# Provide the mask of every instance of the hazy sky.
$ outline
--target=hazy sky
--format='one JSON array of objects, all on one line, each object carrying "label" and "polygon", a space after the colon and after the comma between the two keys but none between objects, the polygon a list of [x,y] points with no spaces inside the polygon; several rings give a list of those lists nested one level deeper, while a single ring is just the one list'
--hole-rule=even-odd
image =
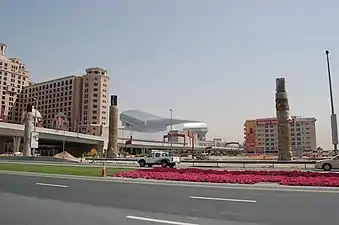
[{"label": "hazy sky", "polygon": [[168,108],[173,108],[174,117],[204,120],[209,126],[208,138],[221,137],[226,140],[243,140],[243,120],[259,117],[270,117],[275,115],[274,97],[275,77],[286,77],[291,113],[300,116],[313,116],[317,118],[318,145],[327,148],[331,147],[329,123],[330,113],[328,86],[324,50],[330,49],[331,55],[335,103],[339,111],[339,63],[339,30],[337,24],[339,20],[339,1],[321,0],[134,0],[0,0],[0,41],[8,45],[8,56],[21,58],[27,65],[35,82],[72,74],[82,74],[86,68],[99,66],[108,69],[110,80],[110,94],[119,94],[121,110],[132,109],[140,109],[162,116],[169,116]]}]

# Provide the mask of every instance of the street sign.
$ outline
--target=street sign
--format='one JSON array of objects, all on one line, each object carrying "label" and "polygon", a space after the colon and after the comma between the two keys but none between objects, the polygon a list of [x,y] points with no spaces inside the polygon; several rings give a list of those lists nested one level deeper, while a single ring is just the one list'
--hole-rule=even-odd
[{"label": "street sign", "polygon": [[92,149],[91,150],[91,155],[93,156],[97,154],[97,150],[94,148]]},{"label": "street sign", "polygon": [[37,132],[31,132],[30,143],[30,147],[36,149],[38,148],[39,138],[39,133]]}]

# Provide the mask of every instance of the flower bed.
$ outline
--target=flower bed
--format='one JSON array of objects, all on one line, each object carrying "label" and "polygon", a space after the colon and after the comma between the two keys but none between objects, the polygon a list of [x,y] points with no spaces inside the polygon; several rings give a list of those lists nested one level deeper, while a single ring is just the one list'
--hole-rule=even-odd
[{"label": "flower bed", "polygon": [[248,170],[242,171],[214,170],[208,170],[193,168],[182,169],[170,168],[155,168],[151,169],[139,169],[134,171],[117,173],[112,176],[139,179],[147,179],[162,180],[181,181],[198,182],[221,183],[253,184],[264,182],[278,183],[282,185],[303,186],[316,186],[339,187],[339,173],[327,172],[329,173],[318,172],[285,171],[252,171]]}]

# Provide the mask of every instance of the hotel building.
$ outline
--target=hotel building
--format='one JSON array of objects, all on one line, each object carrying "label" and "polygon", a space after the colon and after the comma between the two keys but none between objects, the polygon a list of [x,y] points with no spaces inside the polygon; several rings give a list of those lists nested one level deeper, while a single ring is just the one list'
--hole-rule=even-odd
[{"label": "hotel building", "polygon": [[0,86],[1,100],[0,121],[5,122],[17,116],[19,116],[19,112],[14,110],[15,104],[23,88],[31,84],[31,79],[28,71],[26,66],[20,59],[16,58],[7,58],[6,53],[7,45],[0,43]]},{"label": "hotel building", "polygon": [[34,105],[42,116],[42,126],[46,128],[56,129],[60,129],[57,124],[57,119],[60,114],[68,122],[61,128],[70,131],[95,135],[102,135],[102,129],[107,129],[108,121],[108,88],[109,80],[106,70],[99,68],[90,68],[86,70],[86,74],[81,76],[69,76],[34,84],[24,87],[20,94],[14,107],[13,108],[14,116],[9,117],[7,121],[14,123],[22,123],[22,115],[28,104]]}]

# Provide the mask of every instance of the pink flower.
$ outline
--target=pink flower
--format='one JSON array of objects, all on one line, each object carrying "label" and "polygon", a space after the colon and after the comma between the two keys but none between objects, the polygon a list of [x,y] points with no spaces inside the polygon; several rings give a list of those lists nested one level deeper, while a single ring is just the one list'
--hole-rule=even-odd
[{"label": "pink flower", "polygon": [[282,185],[303,186],[316,186],[339,187],[339,173],[306,172],[296,171],[252,171],[248,170],[244,171],[212,170],[212,169],[207,170],[195,168],[175,169],[177,168],[155,168],[151,169],[138,169],[134,171],[117,173],[112,176],[119,177],[123,177],[137,179],[171,180],[174,181],[203,182],[218,183],[228,183],[249,184],[253,184],[263,182],[269,182],[278,183]]}]

